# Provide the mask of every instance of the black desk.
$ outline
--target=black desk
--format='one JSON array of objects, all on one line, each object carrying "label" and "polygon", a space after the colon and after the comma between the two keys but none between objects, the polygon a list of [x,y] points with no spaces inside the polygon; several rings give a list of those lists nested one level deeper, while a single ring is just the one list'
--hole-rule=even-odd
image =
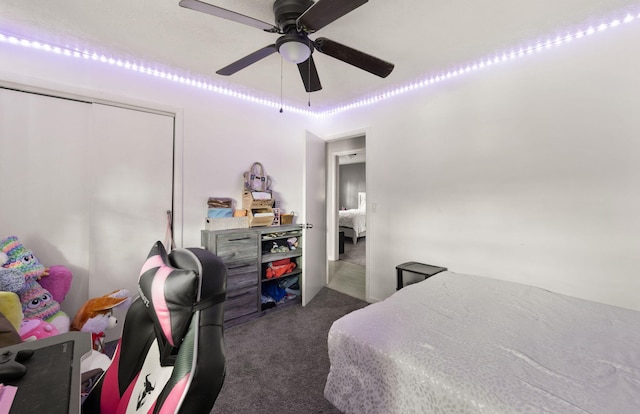
[{"label": "black desk", "polygon": [[35,341],[27,342],[0,348],[0,353],[11,352],[15,354],[21,350],[33,350],[35,354],[21,364],[27,368],[26,374],[20,378],[11,380],[0,379],[2,383],[18,387],[11,409],[9,414],[43,414],[64,413],[75,414],[80,413],[81,403],[81,359],[91,351],[91,334],[86,332],[70,332]]},{"label": "black desk", "polygon": [[403,278],[403,272],[405,271],[422,275],[426,278],[425,279],[443,271],[447,271],[447,268],[414,262],[407,262],[396,266],[397,274],[397,291],[404,287]]}]

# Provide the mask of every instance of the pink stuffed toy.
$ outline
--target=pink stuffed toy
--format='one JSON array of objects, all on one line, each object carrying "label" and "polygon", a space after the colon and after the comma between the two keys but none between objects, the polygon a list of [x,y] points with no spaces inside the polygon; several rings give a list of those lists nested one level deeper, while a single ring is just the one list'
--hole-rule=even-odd
[{"label": "pink stuffed toy", "polygon": [[24,319],[21,324],[19,332],[20,336],[23,341],[30,341],[44,338],[52,336],[59,334],[58,330],[55,326],[40,319]]},{"label": "pink stuffed toy", "polygon": [[73,276],[70,270],[66,266],[60,265],[56,265],[45,269],[44,273],[39,280],[39,284],[46,290],[50,292],[54,300],[61,303],[65,300],[66,296],[70,290]]}]

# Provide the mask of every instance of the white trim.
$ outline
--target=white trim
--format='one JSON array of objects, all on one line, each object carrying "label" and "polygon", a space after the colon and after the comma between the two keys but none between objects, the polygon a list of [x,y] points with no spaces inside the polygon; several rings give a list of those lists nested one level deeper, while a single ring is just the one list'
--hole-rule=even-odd
[{"label": "white trim", "polygon": [[130,103],[108,99],[98,98],[90,95],[72,92],[71,93],[60,90],[49,89],[43,87],[7,81],[0,79],[0,88],[22,92],[30,93],[58,98],[67,99],[81,102],[92,103],[114,106],[126,109],[134,110],[172,117],[176,117],[176,110],[172,111],[154,108],[148,104]]}]

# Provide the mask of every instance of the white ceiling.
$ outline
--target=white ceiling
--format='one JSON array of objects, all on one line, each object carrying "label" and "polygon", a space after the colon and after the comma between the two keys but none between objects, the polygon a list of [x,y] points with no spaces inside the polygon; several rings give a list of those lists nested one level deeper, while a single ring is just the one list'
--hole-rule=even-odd
[{"label": "white ceiling", "polygon": [[[639,0],[447,0],[372,0],[319,31],[310,38],[325,37],[394,63],[396,67],[389,77],[382,79],[320,53],[313,54],[324,89],[311,94],[311,104],[317,108],[344,103],[457,67],[509,50],[568,33],[570,29],[589,23],[596,25],[622,15],[625,10],[638,14]],[[176,0],[1,0],[0,5],[0,32],[61,46],[101,51],[122,58],[135,58],[140,62],[211,80],[218,85],[227,86],[262,97],[281,99],[281,58],[276,53],[229,77],[216,75],[215,71],[244,56],[275,41],[278,36],[241,24],[180,7]],[[273,24],[272,0],[206,0],[212,4]],[[295,65],[284,61],[282,91],[284,102],[306,106],[308,98]]]}]

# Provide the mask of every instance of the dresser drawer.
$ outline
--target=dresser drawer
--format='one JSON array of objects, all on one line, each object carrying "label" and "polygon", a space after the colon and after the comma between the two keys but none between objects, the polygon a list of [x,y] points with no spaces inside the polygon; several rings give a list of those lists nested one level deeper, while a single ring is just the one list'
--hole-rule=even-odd
[{"label": "dresser drawer", "polygon": [[258,235],[255,233],[243,233],[221,234],[217,235],[216,248],[216,254],[226,263],[242,261],[246,261],[248,259],[257,259],[259,246],[258,239]]},{"label": "dresser drawer", "polygon": [[226,265],[227,267],[227,291],[231,291],[249,286],[253,286],[258,284],[259,273],[257,260],[254,259],[249,261],[234,262]]},{"label": "dresser drawer", "polygon": [[227,292],[227,298],[225,302],[224,309],[225,314],[223,319],[226,321],[250,314],[254,313],[258,311],[258,291],[257,286],[252,286]]}]

